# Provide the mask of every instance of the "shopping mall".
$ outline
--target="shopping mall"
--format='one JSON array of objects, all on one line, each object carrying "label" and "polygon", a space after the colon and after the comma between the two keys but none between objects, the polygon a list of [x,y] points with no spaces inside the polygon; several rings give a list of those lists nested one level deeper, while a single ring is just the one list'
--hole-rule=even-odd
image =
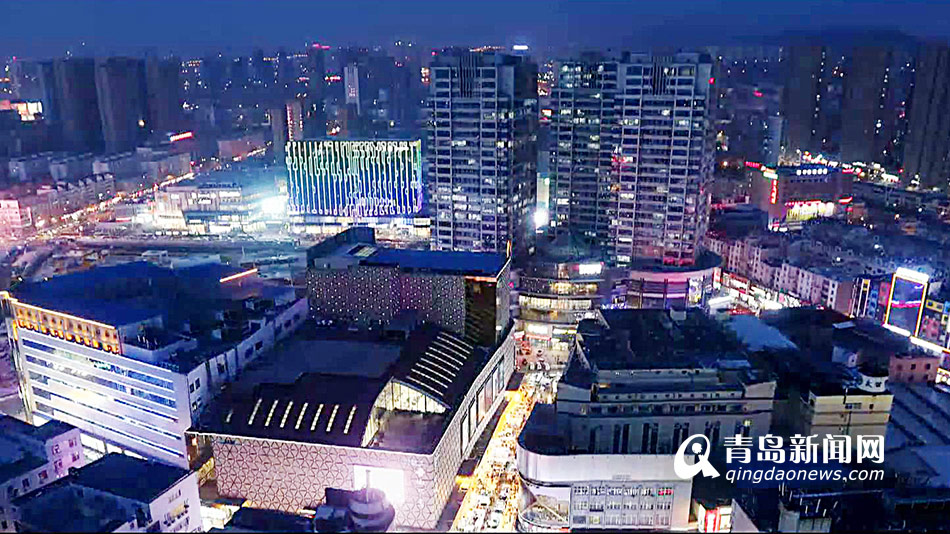
[{"label": "shopping mall", "polygon": [[507,335],[492,349],[475,346],[435,325],[421,325],[397,341],[390,331],[384,338],[370,338],[368,333],[341,333],[337,337],[295,338],[274,352],[267,362],[248,371],[214,406],[191,433],[195,439],[209,442],[214,456],[218,491],[223,497],[247,500],[255,506],[294,512],[313,510],[323,499],[326,488],[360,489],[367,486],[383,491],[396,510],[395,526],[413,529],[434,529],[453,489],[457,472],[500,404],[514,368],[513,336]]}]

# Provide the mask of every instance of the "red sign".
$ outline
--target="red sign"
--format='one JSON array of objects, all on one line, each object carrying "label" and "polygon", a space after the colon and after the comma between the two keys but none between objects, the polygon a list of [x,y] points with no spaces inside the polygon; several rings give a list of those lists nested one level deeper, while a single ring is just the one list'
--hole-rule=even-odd
[{"label": "red sign", "polygon": [[777,203],[778,197],[778,188],[777,184],[778,180],[775,179],[771,180],[770,203],[774,205]]}]

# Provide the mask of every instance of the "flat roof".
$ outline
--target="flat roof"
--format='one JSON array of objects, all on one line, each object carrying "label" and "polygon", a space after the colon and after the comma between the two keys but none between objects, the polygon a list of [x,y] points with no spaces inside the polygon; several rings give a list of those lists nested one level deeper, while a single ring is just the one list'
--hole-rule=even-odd
[{"label": "flat roof", "polygon": [[600,370],[621,369],[694,367],[703,359],[737,354],[741,347],[719,324],[699,310],[687,310],[682,320],[673,320],[668,310],[641,309],[600,310],[605,322],[603,333],[584,336],[586,357]]},{"label": "flat roof", "polygon": [[[210,347],[234,344],[234,340],[222,342],[211,335],[219,312],[240,311],[248,318],[263,317],[266,312],[246,310],[242,303],[248,299],[273,300],[277,306],[268,312],[279,311],[288,305],[280,296],[293,293],[295,289],[259,277],[255,270],[235,267],[218,263],[208,263],[172,269],[160,267],[146,261],[136,261],[58,276],[43,282],[23,284],[13,291],[14,297],[21,303],[120,328],[156,318],[161,318],[162,327],[151,333],[152,348],[164,347],[182,338],[176,332],[190,331],[189,336],[198,339],[199,346],[171,356],[166,363],[181,368],[203,362],[197,359]],[[134,338],[126,337],[123,344],[138,345]]]},{"label": "flat roof", "polygon": [[504,254],[450,251],[426,251],[386,248],[377,248],[375,252],[360,263],[364,265],[397,267],[402,269],[431,271],[445,273],[496,277],[504,267],[508,260]]},{"label": "flat roof", "polygon": [[84,495],[83,487],[72,482],[71,478],[65,478],[16,499],[14,503],[19,512],[19,521],[26,530],[44,532],[112,532],[127,523],[135,520],[135,515],[120,505],[115,498],[103,499],[92,499]]},{"label": "flat roof", "polygon": [[399,249],[377,246],[374,229],[366,227],[353,227],[337,234],[310,248],[307,253],[308,265],[316,267],[316,260],[322,258],[343,260],[360,265],[397,268],[410,271],[420,271],[467,276],[497,277],[509,262],[505,254],[482,252],[438,251]]},{"label": "flat roof", "polygon": [[117,453],[110,453],[72,473],[72,479],[79,485],[99,490],[144,503],[149,503],[190,474],[188,470],[160,462],[140,459]]}]

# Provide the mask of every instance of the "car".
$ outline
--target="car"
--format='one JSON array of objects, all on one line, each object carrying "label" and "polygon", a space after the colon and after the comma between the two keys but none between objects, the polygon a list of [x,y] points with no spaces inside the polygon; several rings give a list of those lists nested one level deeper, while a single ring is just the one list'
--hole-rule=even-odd
[{"label": "car", "polygon": [[496,529],[500,527],[501,520],[503,516],[503,512],[496,510],[491,513],[488,519],[487,523],[487,527],[492,529]]}]

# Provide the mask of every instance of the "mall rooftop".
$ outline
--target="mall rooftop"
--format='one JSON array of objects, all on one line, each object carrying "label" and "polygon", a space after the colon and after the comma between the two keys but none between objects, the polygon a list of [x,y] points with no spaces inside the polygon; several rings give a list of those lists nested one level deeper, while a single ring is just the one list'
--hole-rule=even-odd
[{"label": "mall rooftop", "polygon": [[[199,434],[238,436],[354,447],[367,447],[410,452],[430,453],[444,431],[446,425],[490,356],[486,349],[472,346],[458,337],[433,325],[423,324],[402,340],[385,341],[346,333],[324,335],[302,332],[254,364],[219,398],[202,418],[195,430]],[[382,421],[374,408],[387,407],[387,415]]]},{"label": "mall rooftop", "polygon": [[507,265],[508,259],[504,254],[449,251],[431,251],[400,249],[377,246],[374,229],[365,227],[355,227],[344,231],[310,248],[307,252],[307,265],[314,268],[338,268],[356,265],[397,268],[408,271],[417,271],[466,276],[497,277]]}]

